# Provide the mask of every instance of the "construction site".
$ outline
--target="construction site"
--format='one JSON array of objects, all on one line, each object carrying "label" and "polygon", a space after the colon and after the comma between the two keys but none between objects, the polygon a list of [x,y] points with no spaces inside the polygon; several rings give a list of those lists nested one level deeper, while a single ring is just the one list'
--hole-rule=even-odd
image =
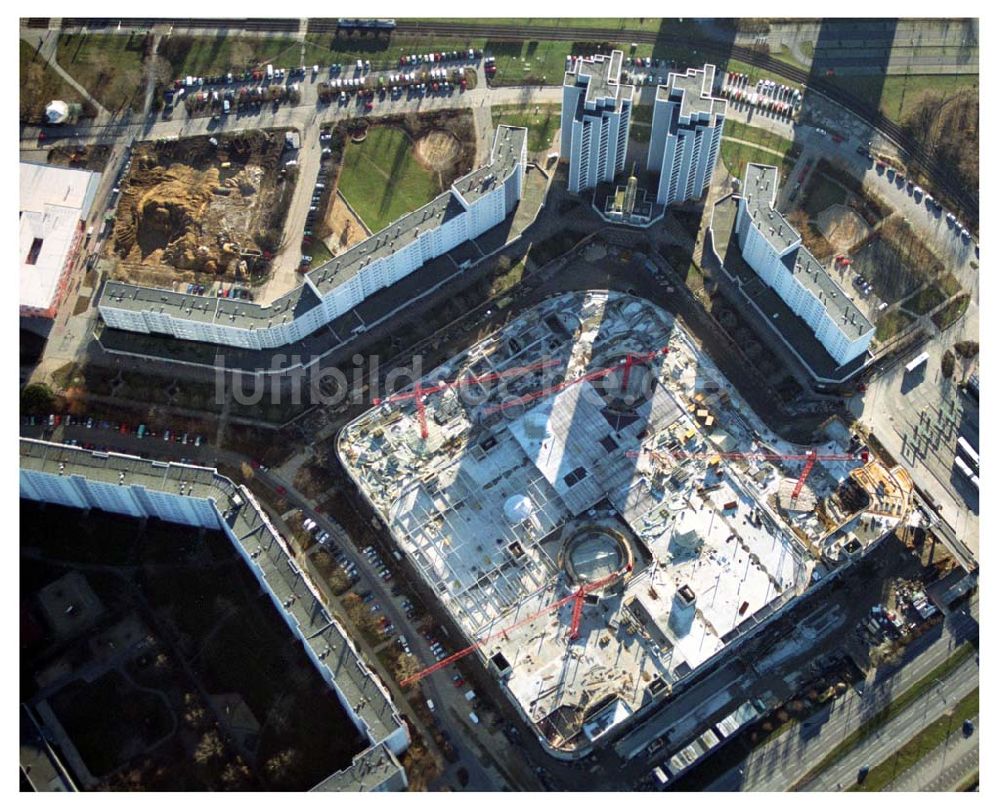
[{"label": "construction site", "polygon": [[591,291],[560,294],[519,315],[499,331],[440,366],[407,390],[388,394],[341,432],[337,451],[363,496],[387,526],[399,550],[465,634],[468,646],[403,682],[404,686],[467,655],[477,654],[553,754],[572,757],[586,753],[603,735],[652,702],[664,699],[691,676],[849,558],[836,551],[845,545],[862,550],[908,515],[909,501],[885,471],[846,430],[829,429],[830,441],[820,448],[793,447],[772,435],[673,317],[646,300],[618,292]]},{"label": "construction site", "polygon": [[252,131],[229,135],[136,143],[120,184],[120,196],[107,249],[114,279],[175,289],[179,283],[195,283],[209,287],[216,281],[248,283],[266,272],[270,257],[279,244],[296,177],[296,171],[283,166],[281,160],[286,144],[284,131]]}]

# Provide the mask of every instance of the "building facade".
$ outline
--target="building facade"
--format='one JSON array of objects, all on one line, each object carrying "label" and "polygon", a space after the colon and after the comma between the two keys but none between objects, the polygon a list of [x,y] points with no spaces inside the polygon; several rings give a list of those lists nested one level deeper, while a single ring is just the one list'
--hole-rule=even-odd
[{"label": "building facade", "polygon": [[101,177],[100,173],[76,169],[21,162],[20,167],[19,203],[20,313],[23,318],[39,318],[47,320],[54,318],[65,295],[68,280],[72,269],[79,257],[84,237],[84,223],[91,209]]},{"label": "building facade", "polygon": [[619,82],[623,56],[622,51],[614,50],[612,54],[576,59],[564,76],[561,124],[561,156],[569,162],[568,189],[578,194],[594,187],[599,183],[613,181],[616,174],[624,170],[635,87]]},{"label": "building facade", "polygon": [[789,308],[808,325],[829,355],[841,366],[865,353],[876,331],[874,327],[821,265],[802,244],[800,235],[774,207],[778,182],[778,168],[750,163],[747,167],[737,215],[736,229],[743,258],[764,282],[775,291]]},{"label": "building facade", "polygon": [[716,66],[707,64],[701,69],[688,69],[685,74],[671,73],[666,84],[659,86],[656,91],[647,164],[647,171],[659,173],[657,203],[667,205],[701,197],[709,184],[719,155],[726,112],[726,100],[712,96]]},{"label": "building facade", "polygon": [[457,180],[448,191],[307,274],[304,284],[267,305],[249,302],[176,293],[172,291],[109,281],[97,306],[104,321],[109,327],[143,333],[160,333],[183,339],[260,350],[297,342],[351,310],[378,291],[406,277],[431,260],[499,225],[513,210],[521,198],[527,159],[525,128],[499,126],[496,133],[490,163]]},{"label": "building facade", "polygon": [[[360,732],[367,738],[371,747],[355,758],[355,766],[318,785],[322,789],[405,789],[406,777],[395,758],[409,747],[410,735],[386,688],[364,662],[344,629],[327,611],[317,591],[299,569],[283,539],[248,489],[208,468],[91,451],[49,442],[22,439],[20,443],[20,498],[82,509],[96,509],[135,518],[150,518],[224,532],[257,579],[261,587]],[[377,777],[370,773],[373,755],[381,763]]]}]

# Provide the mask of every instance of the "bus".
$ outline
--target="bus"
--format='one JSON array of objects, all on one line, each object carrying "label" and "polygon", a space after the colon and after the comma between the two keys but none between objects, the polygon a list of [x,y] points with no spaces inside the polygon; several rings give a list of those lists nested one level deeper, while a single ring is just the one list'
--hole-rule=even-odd
[{"label": "bus", "polygon": [[971,463],[974,469],[978,472],[980,464],[980,461],[978,453],[964,437],[959,437],[957,444],[959,449]]},{"label": "bus", "polygon": [[924,352],[907,364],[905,368],[905,373],[911,373],[926,362],[929,358],[928,352]]}]

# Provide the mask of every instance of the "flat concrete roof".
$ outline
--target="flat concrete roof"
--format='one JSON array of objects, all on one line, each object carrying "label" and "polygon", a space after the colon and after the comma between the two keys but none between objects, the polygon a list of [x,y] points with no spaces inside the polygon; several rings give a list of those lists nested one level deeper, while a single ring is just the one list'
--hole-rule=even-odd
[{"label": "flat concrete roof", "polygon": [[802,285],[819,299],[836,325],[849,339],[854,340],[872,331],[874,327],[829,274],[826,269],[801,243],[801,236],[774,207],[777,192],[778,178],[778,167],[749,163],[746,169],[742,194],[755,227],[779,253],[794,245],[799,245],[782,258],[788,269]]},{"label": "flat concrete roof", "polygon": [[[649,690],[680,680],[726,646],[746,626],[763,619],[808,582],[812,562],[796,539],[771,518],[752,525],[747,516],[764,510],[782,475],[769,463],[723,461],[714,472],[706,469],[705,453],[751,446],[756,431],[750,409],[670,316],[647,301],[619,293],[592,291],[561,294],[519,315],[500,331],[429,373],[422,384],[512,371],[502,387],[476,384],[468,397],[449,387],[425,399],[428,438],[422,439],[415,406],[408,400],[381,404],[344,427],[337,448],[348,470],[413,565],[486,659],[501,653],[513,666],[505,685],[518,706],[557,747],[582,730],[592,708],[614,698],[633,711],[655,695]],[[594,523],[625,538],[636,562],[624,589],[583,610],[580,637],[571,643],[566,636],[573,604],[561,603],[572,590],[560,560],[566,541]],[[670,352],[632,370],[649,386],[647,395],[624,409],[605,397],[625,384],[619,363],[626,353],[649,353],[667,346]],[[513,498],[527,499],[530,515],[514,524],[503,506]],[[649,452],[668,453],[676,446],[694,456],[664,465],[651,462]],[[684,593],[693,593],[695,608],[679,619],[675,605]],[[694,412],[709,407],[717,420],[711,430],[699,423]],[[543,372],[531,369],[542,358],[554,364]]]},{"label": "flat concrete roof", "polygon": [[679,114],[682,119],[700,118],[708,125],[715,125],[717,116],[725,115],[727,107],[726,99],[716,98],[712,94],[716,66],[707,63],[703,68],[690,68],[684,73],[670,73],[666,84],[657,87],[656,101],[666,100],[681,101]]},{"label": "flat concrete roof", "polygon": [[21,162],[20,167],[19,206],[19,298],[21,306],[44,311],[54,303],[69,253],[79,237],[80,222],[88,216],[101,176],[98,172]]},{"label": "flat concrete roof", "polygon": [[581,96],[583,106],[578,109],[598,107],[603,109],[612,108],[617,112],[621,110],[622,102],[632,98],[634,87],[629,84],[623,84],[619,81],[623,56],[622,51],[614,50],[610,55],[602,54],[577,59],[572,69],[564,74],[564,86],[585,86],[587,91]]}]

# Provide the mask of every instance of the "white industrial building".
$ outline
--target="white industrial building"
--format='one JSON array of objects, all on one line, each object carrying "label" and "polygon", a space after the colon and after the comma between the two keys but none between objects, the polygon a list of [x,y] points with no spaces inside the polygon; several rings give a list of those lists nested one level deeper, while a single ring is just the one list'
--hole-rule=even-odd
[{"label": "white industrial building", "polygon": [[743,258],[764,282],[776,292],[789,308],[809,326],[822,346],[840,366],[860,356],[867,350],[876,330],[823,267],[802,244],[801,236],[774,207],[778,186],[778,172],[777,167],[748,163],[738,210],[736,228]]},{"label": "white industrial building", "polygon": [[305,284],[267,304],[192,295],[116,282],[108,282],[98,307],[103,320],[111,327],[136,332],[165,334],[184,339],[254,349],[274,348],[299,341],[357,306],[368,297],[406,277],[431,260],[480,235],[502,222],[514,209],[521,197],[526,166],[526,129],[500,125],[496,133],[489,163],[457,180],[448,191],[307,274]]},{"label": "white industrial building", "polygon": [[20,496],[24,499],[86,510],[94,509],[136,518],[149,518],[225,532],[328,686],[333,690],[349,717],[371,744],[348,769],[332,775],[315,787],[322,790],[406,788],[406,777],[395,758],[409,746],[409,732],[384,685],[363,661],[343,628],[331,617],[310,581],[303,576],[285,543],[249,490],[208,468],[101,452],[30,439],[20,440]]},{"label": "white industrial building", "polygon": [[611,54],[576,59],[564,78],[561,123],[561,155],[569,161],[568,189],[577,193],[593,188],[599,183],[613,181],[616,174],[624,170],[635,87],[619,82],[623,56],[621,51],[615,50]]},{"label": "white industrial building", "polygon": [[23,317],[53,318],[64,296],[67,281],[84,235],[84,224],[94,200],[101,175],[96,172],[23,162],[20,166],[20,195],[19,204],[20,312]]},{"label": "white industrial building", "polygon": [[659,173],[657,204],[668,205],[686,200],[700,198],[709,184],[719,155],[726,112],[726,100],[712,96],[716,66],[707,64],[701,69],[689,68],[685,74],[671,73],[666,84],[659,86],[656,91],[647,164],[647,171]]}]

